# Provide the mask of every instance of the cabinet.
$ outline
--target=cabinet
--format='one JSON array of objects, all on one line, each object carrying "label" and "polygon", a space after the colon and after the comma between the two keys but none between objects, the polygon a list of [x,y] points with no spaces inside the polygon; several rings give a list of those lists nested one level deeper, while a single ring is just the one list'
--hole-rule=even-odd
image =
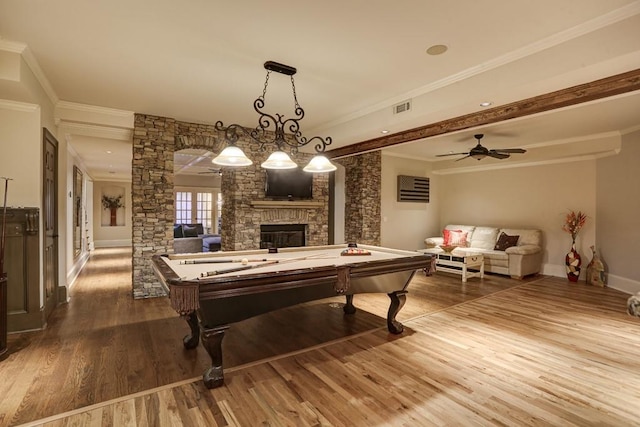
[{"label": "cabinet", "polygon": [[[40,266],[39,235],[39,208],[7,208],[6,215],[5,252],[4,266],[7,276],[7,322],[8,332],[14,332],[42,328],[44,324],[43,313],[40,306],[40,279],[39,270]],[[0,228],[2,225],[2,214],[0,210]]]}]

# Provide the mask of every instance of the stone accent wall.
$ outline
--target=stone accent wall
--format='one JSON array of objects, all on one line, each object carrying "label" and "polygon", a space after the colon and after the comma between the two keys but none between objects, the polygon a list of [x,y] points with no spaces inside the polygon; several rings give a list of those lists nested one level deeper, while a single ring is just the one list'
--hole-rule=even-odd
[{"label": "stone accent wall", "polygon": [[[155,254],[173,252],[174,192],[173,168],[174,152],[186,148],[204,149],[218,153],[224,144],[212,125],[179,122],[175,119],[135,113],[134,126],[132,171],[132,220],[133,269],[132,278],[134,299],[162,296],[166,294],[152,271],[150,257]],[[321,202],[321,208],[283,209],[255,208],[251,206],[251,201],[264,199],[265,174],[259,164],[266,159],[268,153],[260,152],[257,144],[241,139],[238,144],[255,163],[247,168],[226,170],[222,177],[223,206],[222,211],[222,249],[227,250],[254,249],[259,247],[260,224],[308,224],[306,240],[308,245],[320,245],[328,243],[328,174],[315,174],[313,185],[314,201]],[[298,164],[304,165],[310,156],[300,154],[292,157]]]},{"label": "stone accent wall", "polygon": [[173,239],[172,228],[174,213],[173,178],[173,158],[175,142],[175,120],[167,118],[136,114],[134,120],[132,172],[132,223],[133,267],[132,278],[134,299],[166,295],[153,273],[150,260],[153,254],[167,252],[172,248]]},{"label": "stone accent wall", "polygon": [[334,160],[345,167],[345,241],[374,245],[380,245],[381,227],[381,155],[380,150],[370,153]]},{"label": "stone accent wall", "polygon": [[[267,208],[251,206],[251,202],[268,200],[264,194],[266,175],[260,165],[268,156],[270,152],[262,152],[257,144],[249,141],[246,137],[241,137],[237,144],[254,163],[250,167],[236,169],[228,173],[223,173],[221,186],[223,195],[222,220],[222,250],[243,250],[259,248],[260,240],[260,225],[273,224],[308,224],[307,233],[305,237],[307,245],[328,245],[328,224],[329,214],[328,205],[329,199],[328,174],[314,174],[313,185],[313,201],[321,203],[321,207],[307,208]],[[309,161],[311,155],[300,153],[290,156],[301,168]],[[290,204],[295,207],[295,201]]]}]

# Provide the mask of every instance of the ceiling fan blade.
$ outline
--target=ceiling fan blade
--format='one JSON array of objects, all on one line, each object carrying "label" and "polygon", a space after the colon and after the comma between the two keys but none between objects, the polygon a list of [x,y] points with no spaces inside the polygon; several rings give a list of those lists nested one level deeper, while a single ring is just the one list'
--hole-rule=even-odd
[{"label": "ceiling fan blade", "polygon": [[[469,157],[471,157],[471,155],[465,155],[467,156],[458,159],[455,161],[459,161]],[[464,154],[468,154],[466,153],[461,153]]]},{"label": "ceiling fan blade", "polygon": [[496,149],[490,150],[494,152],[505,153],[517,153],[521,154],[526,153],[526,150],[519,148],[515,148],[511,149]]},{"label": "ceiling fan blade", "polygon": [[463,152],[465,153],[450,153],[446,154],[436,155],[436,157],[454,156],[459,155],[466,155],[470,154],[467,152]]},{"label": "ceiling fan blade", "polygon": [[488,154],[488,156],[498,159],[505,159],[510,157],[510,155],[508,154],[503,153],[499,153],[494,150],[490,150]]}]

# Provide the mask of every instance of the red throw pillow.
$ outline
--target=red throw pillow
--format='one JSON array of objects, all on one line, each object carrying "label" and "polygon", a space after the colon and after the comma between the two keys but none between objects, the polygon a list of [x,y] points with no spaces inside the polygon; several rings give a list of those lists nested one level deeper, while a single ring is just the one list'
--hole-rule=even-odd
[{"label": "red throw pillow", "polygon": [[468,232],[464,232],[461,230],[452,230],[444,229],[443,232],[444,241],[443,244],[445,246],[452,246],[467,247],[467,238]]}]

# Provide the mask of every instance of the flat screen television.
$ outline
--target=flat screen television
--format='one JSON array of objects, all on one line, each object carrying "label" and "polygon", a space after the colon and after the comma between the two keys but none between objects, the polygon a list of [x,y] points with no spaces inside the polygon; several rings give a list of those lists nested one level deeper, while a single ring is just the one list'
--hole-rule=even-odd
[{"label": "flat screen television", "polygon": [[305,172],[299,167],[295,169],[276,170],[270,169],[266,170],[265,196],[277,199],[287,199],[291,200],[312,199],[313,173]]}]

